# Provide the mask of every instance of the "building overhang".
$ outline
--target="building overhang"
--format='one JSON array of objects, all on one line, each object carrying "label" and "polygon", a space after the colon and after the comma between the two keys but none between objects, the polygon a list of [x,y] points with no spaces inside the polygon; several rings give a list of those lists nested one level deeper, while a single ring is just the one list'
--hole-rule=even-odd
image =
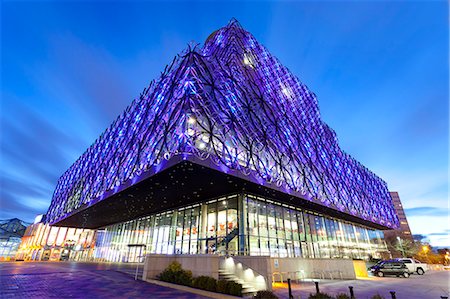
[{"label": "building overhang", "polygon": [[332,207],[324,206],[319,202],[309,198],[305,195],[262,181],[252,174],[246,175],[227,167],[216,165],[209,160],[201,160],[193,156],[176,156],[144,173],[139,177],[129,181],[113,190],[108,191],[98,198],[55,221],[50,225],[95,229],[130,220],[171,209],[201,202],[224,195],[243,192],[263,196],[270,199],[314,212],[316,212],[363,225],[371,228],[384,230],[390,228],[340,211]]}]

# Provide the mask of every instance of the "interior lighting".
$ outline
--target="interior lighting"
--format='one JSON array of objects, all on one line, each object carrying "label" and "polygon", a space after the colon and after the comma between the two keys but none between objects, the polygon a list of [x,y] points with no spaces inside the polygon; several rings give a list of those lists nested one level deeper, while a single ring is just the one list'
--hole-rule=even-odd
[{"label": "interior lighting", "polygon": [[253,68],[254,67],[253,62],[251,57],[246,54],[244,54],[244,58],[243,60],[244,64],[249,66]]},{"label": "interior lighting", "polygon": [[192,125],[196,123],[196,119],[193,117],[189,117],[188,122],[188,123]]},{"label": "interior lighting", "polygon": [[209,141],[209,137],[207,135],[203,134],[202,137],[202,141],[204,141],[206,143],[210,142]]},{"label": "interior lighting", "polygon": [[291,96],[291,92],[290,91],[287,87],[283,87],[281,91],[282,91],[282,92],[285,96],[289,97]]}]

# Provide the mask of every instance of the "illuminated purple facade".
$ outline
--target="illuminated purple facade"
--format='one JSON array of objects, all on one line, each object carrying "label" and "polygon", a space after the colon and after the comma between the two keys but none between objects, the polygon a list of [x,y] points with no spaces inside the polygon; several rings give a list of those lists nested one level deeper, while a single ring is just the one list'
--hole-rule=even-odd
[{"label": "illuminated purple facade", "polygon": [[[261,186],[289,197],[290,203],[297,202],[335,213],[336,217],[364,223],[370,227],[381,229],[398,227],[398,220],[385,182],[341,149],[334,131],[321,120],[316,96],[246,31],[235,20],[212,34],[202,47],[191,47],[177,57],[164,71],[159,79],[152,82],[142,93],[59,179],[46,219],[53,224],[64,224],[66,219],[82,212],[85,220],[93,215],[89,210],[104,201],[105,209],[115,195],[125,193],[134,186],[184,161],[214,170],[255,186]],[[129,220],[134,216],[146,216],[142,206],[129,208],[143,211],[125,215],[121,220]],[[161,197],[152,200],[167,202]]]}]

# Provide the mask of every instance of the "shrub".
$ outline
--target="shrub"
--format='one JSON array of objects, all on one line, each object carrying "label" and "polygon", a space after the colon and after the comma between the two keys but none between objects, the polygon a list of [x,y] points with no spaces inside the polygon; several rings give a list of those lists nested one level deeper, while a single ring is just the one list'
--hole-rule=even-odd
[{"label": "shrub", "polygon": [[206,287],[206,276],[199,276],[195,278],[194,277],[192,284],[193,287],[201,289],[205,289]]},{"label": "shrub", "polygon": [[270,291],[265,290],[263,291],[258,291],[253,298],[256,299],[278,299],[278,298],[275,294]]},{"label": "shrub", "polygon": [[172,283],[195,287],[196,288],[205,290],[213,292],[218,292],[232,295],[237,296],[242,296],[242,285],[233,281],[220,280],[218,281],[212,277],[206,276],[200,276],[193,279],[191,271],[184,270],[178,262],[172,262],[158,277],[160,280]]},{"label": "shrub", "polygon": [[184,270],[179,263],[174,261],[160,274],[158,278],[163,281],[189,286],[193,285],[192,284],[192,273],[193,272]]},{"label": "shrub", "polygon": [[200,276],[195,278],[194,278],[192,286],[196,288],[197,288],[209,291],[216,292],[217,290],[217,282],[214,278],[207,276]]},{"label": "shrub", "polygon": [[371,299],[386,299],[384,297],[378,294],[377,294],[373,296],[372,295]]},{"label": "shrub", "polygon": [[208,279],[206,285],[206,290],[209,291],[216,292],[217,290],[217,280],[211,277],[208,277]]},{"label": "shrub", "polygon": [[242,296],[242,285],[233,281],[229,281],[227,282],[226,293],[228,294],[236,296]]},{"label": "shrub", "polygon": [[344,293],[341,293],[337,295],[336,298],[337,299],[351,299],[350,296]]},{"label": "shrub", "polygon": [[242,285],[233,281],[221,280],[220,279],[217,283],[217,286],[216,290],[221,293],[228,294],[236,296],[242,296]]},{"label": "shrub", "polygon": [[191,286],[192,284],[192,272],[183,270],[181,273],[180,271],[176,277],[175,282],[182,285]]},{"label": "shrub", "polygon": [[320,292],[316,294],[310,294],[308,298],[311,299],[332,299],[334,298],[326,293],[322,293]]},{"label": "shrub", "polygon": [[222,293],[226,293],[227,291],[227,287],[228,281],[224,280],[219,280],[217,283],[217,292]]}]

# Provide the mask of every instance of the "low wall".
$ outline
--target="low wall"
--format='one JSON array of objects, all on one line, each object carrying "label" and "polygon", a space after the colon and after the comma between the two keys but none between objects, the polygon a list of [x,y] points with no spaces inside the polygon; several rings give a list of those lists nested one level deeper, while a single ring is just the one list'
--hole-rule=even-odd
[{"label": "low wall", "polygon": [[427,267],[428,265],[428,270],[430,270],[443,271],[444,269],[444,265],[440,264],[428,264]]},{"label": "low wall", "polygon": [[216,255],[168,255],[150,254],[146,255],[144,263],[143,280],[150,279],[155,279],[171,262],[176,261],[181,264],[182,268],[188,270],[192,271],[194,277],[195,276],[206,275],[218,279],[219,261],[220,257]]},{"label": "low wall", "polygon": [[[308,278],[339,279],[354,279],[358,276],[364,276],[364,271],[367,276],[366,265],[364,261],[355,261],[348,259],[313,259],[291,258],[277,258],[265,256],[233,256],[233,259],[241,263],[247,268],[254,270],[255,274],[259,274],[265,278],[267,284],[267,288],[271,289],[272,282],[281,280],[286,281],[287,278],[296,279]],[[150,254],[145,257],[143,279],[155,279],[171,262],[176,261],[180,263],[183,269],[191,270],[194,276],[206,275],[218,279],[221,260],[223,264],[224,257],[216,255],[166,255]]]},{"label": "low wall", "polygon": [[[294,279],[303,278],[320,278],[331,279],[329,278],[338,279],[355,279],[356,277],[353,260],[347,259],[311,259],[289,258],[270,258],[270,271],[275,274],[274,277],[275,281],[280,281],[280,275],[284,281],[288,278]],[[337,272],[341,270],[341,273]]]}]

